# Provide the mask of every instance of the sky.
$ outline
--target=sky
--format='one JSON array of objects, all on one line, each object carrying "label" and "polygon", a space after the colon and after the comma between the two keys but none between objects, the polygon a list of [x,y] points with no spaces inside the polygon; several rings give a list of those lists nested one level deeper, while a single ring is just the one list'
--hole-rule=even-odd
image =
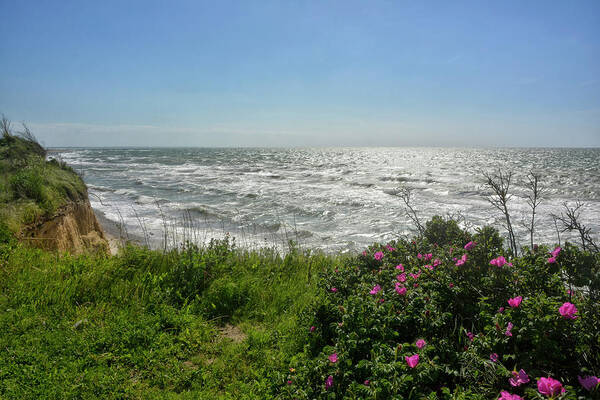
[{"label": "sky", "polygon": [[349,1],[82,1],[0,1],[0,112],[15,122],[25,121],[45,146],[405,146],[600,147],[600,1]]}]

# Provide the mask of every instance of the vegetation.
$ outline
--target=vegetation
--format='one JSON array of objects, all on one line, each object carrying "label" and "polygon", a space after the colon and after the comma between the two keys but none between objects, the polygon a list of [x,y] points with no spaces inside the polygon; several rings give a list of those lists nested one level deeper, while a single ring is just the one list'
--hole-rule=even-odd
[{"label": "vegetation", "polygon": [[[359,256],[333,256],[294,249],[284,256],[272,250],[244,251],[228,238],[200,248],[190,244],[165,252],[130,246],[114,257],[94,255],[74,257],[27,248],[9,238],[0,247],[0,397],[5,398],[377,398],[482,399],[497,398],[502,391],[528,399],[543,398],[536,385],[538,377],[558,380],[568,399],[598,395],[598,388],[589,393],[577,380],[597,376],[600,370],[600,256],[567,243],[561,250],[541,247],[508,260],[497,230],[488,227],[474,234],[459,229],[455,221],[437,217],[425,225],[424,237],[372,246]],[[427,237],[444,239],[444,244],[430,242]]]},{"label": "vegetation", "polygon": [[8,230],[14,234],[19,232],[23,226],[37,222],[44,217],[51,216],[68,201],[75,201],[87,198],[87,191],[84,183],[74,170],[63,162],[55,160],[46,161],[46,151],[37,141],[25,124],[22,132],[14,133],[8,120],[4,116],[0,122],[0,129],[2,133],[0,140],[0,231]]}]

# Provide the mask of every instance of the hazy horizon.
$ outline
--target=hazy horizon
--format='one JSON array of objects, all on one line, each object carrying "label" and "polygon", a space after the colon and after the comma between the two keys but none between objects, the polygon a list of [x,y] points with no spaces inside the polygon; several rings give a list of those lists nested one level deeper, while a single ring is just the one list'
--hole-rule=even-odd
[{"label": "hazy horizon", "polygon": [[2,2],[0,9],[6,20],[0,27],[0,111],[14,122],[25,121],[39,140],[49,147],[210,147],[539,147],[600,148],[600,2],[587,1],[559,4],[536,1],[524,3],[512,1],[485,5],[475,1],[414,3],[378,2],[201,2],[179,1],[169,5],[158,2],[26,2]]}]

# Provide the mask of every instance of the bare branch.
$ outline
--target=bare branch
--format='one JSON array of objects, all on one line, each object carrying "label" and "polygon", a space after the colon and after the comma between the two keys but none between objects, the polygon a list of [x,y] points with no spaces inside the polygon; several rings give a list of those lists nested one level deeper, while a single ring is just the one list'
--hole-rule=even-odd
[{"label": "bare branch", "polygon": [[571,231],[578,231],[582,246],[584,251],[589,249],[598,252],[600,249],[591,236],[591,229],[580,222],[581,209],[584,207],[584,203],[576,201],[575,205],[571,206],[566,202],[563,203],[564,210],[564,214],[561,212],[560,216],[555,216],[555,220],[562,222],[562,232]]},{"label": "bare branch", "polygon": [[483,172],[483,175],[486,180],[485,185],[492,193],[486,198],[490,203],[504,215],[505,221],[504,225],[508,233],[509,245],[512,252],[516,257],[518,249],[514,232],[511,222],[507,205],[512,196],[509,192],[512,176],[513,176],[512,171],[503,172],[499,168],[495,173]]},{"label": "bare branch", "polygon": [[418,230],[420,235],[423,235],[425,230],[424,227],[420,221],[418,215],[416,211],[413,207],[411,203],[411,197],[412,189],[404,187],[397,189],[396,196],[400,197],[404,203],[407,209],[406,214],[413,222],[415,226],[416,226]]}]

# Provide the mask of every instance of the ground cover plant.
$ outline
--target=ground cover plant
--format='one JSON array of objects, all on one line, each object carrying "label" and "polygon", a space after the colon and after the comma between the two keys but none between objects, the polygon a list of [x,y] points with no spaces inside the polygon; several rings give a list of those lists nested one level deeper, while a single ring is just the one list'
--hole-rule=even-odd
[{"label": "ground cover plant", "polygon": [[284,390],[289,398],[397,398],[402,399],[471,398],[475,399],[598,398],[598,377],[600,369],[600,256],[567,243],[562,247],[538,247],[523,249],[521,257],[509,257],[496,230],[487,227],[472,235],[459,229],[455,222],[437,218],[428,223],[423,236],[412,240],[402,240],[371,246],[358,257],[323,273],[319,282],[319,298],[314,302],[312,312],[306,314],[304,326],[308,339],[304,352],[293,358]]}]

